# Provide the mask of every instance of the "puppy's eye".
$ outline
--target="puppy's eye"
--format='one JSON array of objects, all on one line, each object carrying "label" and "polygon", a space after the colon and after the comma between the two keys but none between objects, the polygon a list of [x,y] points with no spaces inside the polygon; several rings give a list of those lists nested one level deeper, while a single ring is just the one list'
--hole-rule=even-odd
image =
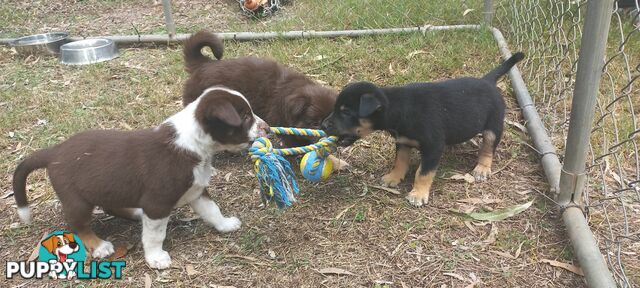
[{"label": "puppy's eye", "polygon": [[58,248],[59,247],[63,246],[61,242],[59,240],[57,243]]},{"label": "puppy's eye", "polygon": [[341,109],[341,113],[344,115],[348,116],[352,116],[356,114],[351,110],[346,108],[345,109]]}]

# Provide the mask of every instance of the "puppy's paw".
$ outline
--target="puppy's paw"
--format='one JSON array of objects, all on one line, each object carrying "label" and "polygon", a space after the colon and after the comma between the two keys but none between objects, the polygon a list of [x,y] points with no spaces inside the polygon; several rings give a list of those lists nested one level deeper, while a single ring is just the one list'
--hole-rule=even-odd
[{"label": "puppy's paw", "polygon": [[399,177],[393,173],[388,173],[382,177],[382,182],[385,186],[390,187],[397,187],[402,180],[402,177]]},{"label": "puppy's paw", "polygon": [[160,250],[160,251],[152,253],[145,253],[145,259],[147,263],[151,268],[158,269],[166,269],[170,267],[171,265],[171,258],[167,251],[163,251],[165,250]]},{"label": "puppy's paw", "polygon": [[226,233],[238,230],[241,226],[241,221],[236,217],[228,217],[226,218],[225,218],[216,225],[215,226],[216,230],[222,233]]},{"label": "puppy's paw", "polygon": [[105,258],[109,256],[114,253],[114,247],[112,243],[104,240],[93,250],[92,255],[93,258]]},{"label": "puppy's paw", "polygon": [[420,207],[427,204],[429,199],[429,192],[425,193],[422,191],[416,190],[414,189],[405,197],[409,202],[412,205],[416,207]]},{"label": "puppy's paw", "polygon": [[488,179],[490,177],[491,173],[491,168],[483,165],[478,164],[474,169],[472,173],[476,181],[484,181]]}]

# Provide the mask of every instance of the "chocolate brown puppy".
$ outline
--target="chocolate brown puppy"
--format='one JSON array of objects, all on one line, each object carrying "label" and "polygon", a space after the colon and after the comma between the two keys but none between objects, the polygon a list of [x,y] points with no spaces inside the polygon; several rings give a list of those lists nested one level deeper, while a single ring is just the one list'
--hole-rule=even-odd
[{"label": "chocolate brown puppy", "polygon": [[[186,105],[197,99],[205,88],[215,85],[222,85],[238,91],[247,97],[253,108],[255,113],[272,126],[296,127],[305,128],[319,128],[322,120],[330,114],[335,103],[337,91],[314,82],[301,73],[271,60],[254,57],[243,57],[222,60],[224,49],[223,40],[214,34],[206,31],[200,31],[191,36],[184,44],[184,58],[187,71],[190,75],[184,86],[183,95],[183,104]],[[316,140],[303,137],[283,136],[286,147],[293,147],[311,144]],[[201,49],[208,46],[217,60],[204,56]],[[340,168],[349,164],[332,156],[335,167]]]},{"label": "chocolate brown puppy", "polygon": [[28,206],[25,188],[28,175],[36,169],[46,168],[52,185],[60,200],[65,217],[72,231],[78,234],[93,257],[107,257],[115,251],[111,243],[98,237],[89,226],[94,206],[100,206],[118,216],[142,220],[142,240],[145,258],[150,268],[167,269],[171,264],[171,257],[162,248],[170,212],[174,207],[189,204],[205,221],[221,232],[238,230],[242,222],[234,217],[224,217],[215,203],[203,191],[216,171],[211,165],[211,159],[220,151],[242,151],[258,137],[266,135],[268,128],[265,122],[254,114],[248,102],[239,92],[222,87],[212,87],[204,91],[198,99],[154,128],[135,131],[98,130],[82,132],[55,146],[35,152],[18,165],[14,173],[13,188],[20,218],[25,223],[30,223],[30,210]]}]

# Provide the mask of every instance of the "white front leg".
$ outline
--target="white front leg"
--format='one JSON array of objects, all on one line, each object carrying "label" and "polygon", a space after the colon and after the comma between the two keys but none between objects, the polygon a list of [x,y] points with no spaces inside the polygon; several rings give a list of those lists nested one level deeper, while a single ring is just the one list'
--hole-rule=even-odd
[{"label": "white front leg", "polygon": [[168,253],[162,249],[163,242],[166,236],[166,230],[169,218],[169,217],[158,219],[150,219],[147,215],[143,213],[142,218],[143,229],[142,230],[142,240],[145,258],[146,261],[151,268],[164,269],[171,267],[171,259]]},{"label": "white front leg", "polygon": [[204,221],[210,225],[214,226],[216,230],[223,233],[235,231],[239,229],[241,225],[241,221],[235,217],[224,217],[221,213],[219,208],[215,202],[207,197],[201,195],[201,196],[189,203],[192,208]]}]

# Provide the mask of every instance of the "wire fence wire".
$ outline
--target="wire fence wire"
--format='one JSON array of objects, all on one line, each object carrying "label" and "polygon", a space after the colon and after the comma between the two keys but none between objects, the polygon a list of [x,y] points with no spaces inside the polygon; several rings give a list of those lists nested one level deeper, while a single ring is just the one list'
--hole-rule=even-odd
[{"label": "wire fence wire", "polygon": [[[589,180],[583,196],[589,223],[617,283],[621,287],[640,286],[640,178],[640,157],[638,153],[640,110],[640,53],[639,0],[617,0],[612,15],[606,54],[590,142],[590,148],[586,172]],[[590,31],[582,31],[587,1],[528,0],[516,1],[503,0],[496,4],[496,24],[505,33],[515,51],[525,51],[527,57],[522,70],[537,108],[560,155],[572,147],[564,147],[567,136],[572,96],[575,80],[581,36]]]}]

